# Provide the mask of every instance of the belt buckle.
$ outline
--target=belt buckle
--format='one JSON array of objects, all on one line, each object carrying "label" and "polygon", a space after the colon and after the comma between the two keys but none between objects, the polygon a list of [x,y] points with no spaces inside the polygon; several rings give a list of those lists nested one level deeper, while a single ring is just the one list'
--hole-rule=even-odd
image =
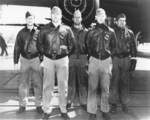
[{"label": "belt buckle", "polygon": [[121,58],[123,58],[123,55],[120,55]]},{"label": "belt buckle", "polygon": [[98,56],[99,59],[101,59],[101,53],[99,53]]},{"label": "belt buckle", "polygon": [[77,54],[77,59],[79,59],[79,54]]},{"label": "belt buckle", "polygon": [[52,54],[52,59],[55,60],[56,58],[56,54]]},{"label": "belt buckle", "polygon": [[28,53],[27,55],[27,59],[30,59],[30,55]]}]

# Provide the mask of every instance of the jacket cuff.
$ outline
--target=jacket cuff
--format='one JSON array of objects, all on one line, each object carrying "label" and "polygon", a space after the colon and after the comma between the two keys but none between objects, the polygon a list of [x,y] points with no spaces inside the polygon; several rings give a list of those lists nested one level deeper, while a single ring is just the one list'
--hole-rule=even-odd
[{"label": "jacket cuff", "polygon": [[131,57],[131,59],[138,59],[135,57]]}]

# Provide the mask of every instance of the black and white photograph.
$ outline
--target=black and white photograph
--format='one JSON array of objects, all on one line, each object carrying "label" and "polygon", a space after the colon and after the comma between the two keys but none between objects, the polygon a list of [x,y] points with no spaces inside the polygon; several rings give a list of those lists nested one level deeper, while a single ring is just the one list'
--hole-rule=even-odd
[{"label": "black and white photograph", "polygon": [[150,11],[150,0],[0,0],[0,120],[150,120]]}]

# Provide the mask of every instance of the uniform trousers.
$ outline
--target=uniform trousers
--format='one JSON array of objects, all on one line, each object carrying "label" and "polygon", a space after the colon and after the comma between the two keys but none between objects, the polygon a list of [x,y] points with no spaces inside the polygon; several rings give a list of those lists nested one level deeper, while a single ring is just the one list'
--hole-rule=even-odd
[{"label": "uniform trousers", "polygon": [[5,54],[4,53],[4,51],[6,55],[8,55],[7,48],[8,47],[3,47],[2,45],[1,50],[1,55]]},{"label": "uniform trousers", "polygon": [[[29,94],[31,79],[32,77],[33,82],[33,86],[35,97],[35,105],[37,106],[41,106],[42,104],[42,78],[40,70],[40,62],[39,57],[38,57],[31,59],[30,60],[23,57],[21,57],[20,60],[21,67],[20,68],[21,76],[20,74],[19,92],[19,96],[20,106],[26,106],[27,104]],[[33,76],[30,76],[31,75]]]},{"label": "uniform trousers", "polygon": [[61,58],[62,59],[53,60],[45,56],[44,57],[43,63],[44,71],[43,88],[43,107],[44,113],[50,114],[52,111],[54,99],[53,94],[54,89],[55,73],[56,73],[58,85],[58,92],[59,106],[62,113],[66,113],[67,112],[66,107],[67,102],[66,95],[65,96],[67,89],[68,91],[68,67],[69,61],[68,56]]},{"label": "uniform trousers", "polygon": [[100,108],[102,112],[108,112],[109,110],[109,88],[111,75],[112,61],[111,57],[108,58],[104,60],[102,60],[92,57],[90,57],[89,62],[89,72],[88,89],[88,95],[87,108],[87,112],[94,114],[98,113],[97,112],[97,90],[99,83],[100,85],[101,92],[100,99],[101,97],[100,104]]},{"label": "uniform trousers", "polygon": [[88,84],[88,74],[86,66],[87,64],[87,56],[85,55],[80,55],[78,60],[76,57],[76,55],[71,55],[69,61],[69,73],[68,90],[68,101],[72,102],[72,101],[75,97],[76,92],[77,92],[80,104],[82,105],[86,105],[87,104],[87,100]]},{"label": "uniform trousers", "polygon": [[110,89],[110,103],[113,104],[117,104],[117,103],[120,99],[121,104],[127,104],[129,101],[129,84],[130,74],[129,70],[131,62],[130,64],[130,57],[121,58],[115,57],[113,59],[112,80],[111,78]]}]

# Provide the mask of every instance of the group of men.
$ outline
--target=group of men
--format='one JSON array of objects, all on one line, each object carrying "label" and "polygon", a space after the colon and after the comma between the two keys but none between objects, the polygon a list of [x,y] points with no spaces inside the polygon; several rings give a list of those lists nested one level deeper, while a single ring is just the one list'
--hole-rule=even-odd
[{"label": "group of men", "polygon": [[[106,13],[104,9],[98,8],[95,15],[96,25],[89,29],[86,29],[82,23],[82,15],[80,11],[76,10],[73,15],[73,25],[70,27],[62,23],[62,12],[60,8],[55,5],[51,10],[51,22],[40,29],[39,30],[34,24],[35,15],[30,12],[26,12],[26,18],[27,26],[21,30],[19,32],[16,39],[14,50],[14,58],[15,70],[19,70],[18,62],[20,58],[20,70],[21,74],[19,88],[19,100],[20,106],[17,112],[18,114],[24,112],[26,109],[28,98],[30,82],[30,75],[32,72],[33,83],[33,87],[35,95],[35,100],[36,110],[39,114],[44,112],[43,120],[49,119],[51,115],[53,107],[53,95],[55,78],[57,77],[59,105],[61,116],[66,120],[70,120],[66,110],[71,107],[74,98],[77,92],[81,107],[89,113],[89,120],[95,120],[97,111],[97,90],[99,85],[101,92],[100,111],[102,112],[102,116],[105,120],[109,120],[111,119],[108,112],[115,114],[118,100],[119,98],[122,105],[122,110],[126,113],[131,113],[131,110],[126,107],[129,100],[129,81],[130,71],[135,70],[136,60],[136,55],[137,51],[136,47],[135,38],[133,32],[126,27],[126,17],[123,13],[117,17],[117,26],[114,30],[105,24],[106,17]],[[110,103],[112,107],[109,111],[109,108]],[[41,71],[41,64],[43,65],[43,69]]]}]

